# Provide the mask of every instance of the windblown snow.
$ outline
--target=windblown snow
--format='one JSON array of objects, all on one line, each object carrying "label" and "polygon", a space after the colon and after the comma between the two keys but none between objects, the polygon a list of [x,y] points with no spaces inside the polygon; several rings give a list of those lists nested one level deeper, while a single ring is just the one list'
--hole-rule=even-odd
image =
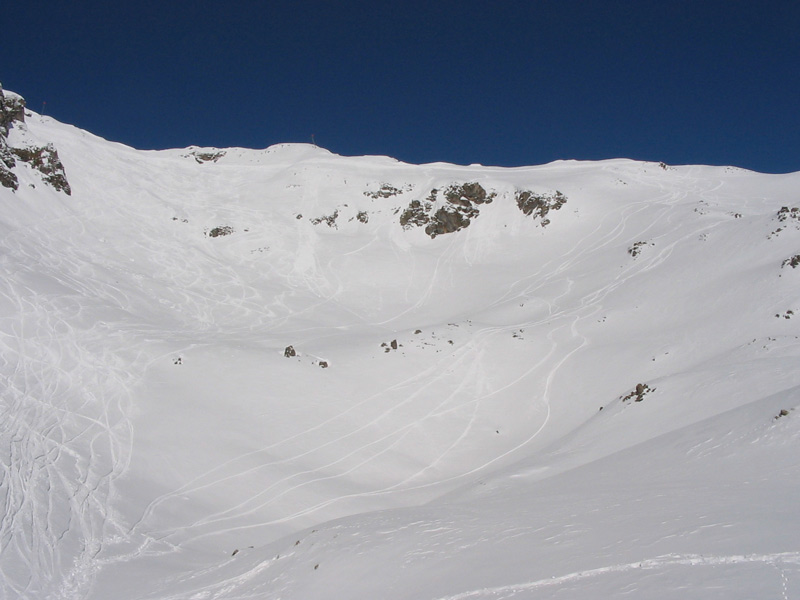
[{"label": "windblown snow", "polygon": [[25,110],[24,119],[7,119],[0,156],[11,176],[0,190],[0,459],[0,594],[7,599],[393,599],[800,598],[800,324],[800,174],[765,175],[730,167],[678,166],[622,160],[564,162],[515,169],[443,164],[409,165],[384,157],[342,157],[308,144],[284,144],[262,150],[201,148],[141,152]]}]

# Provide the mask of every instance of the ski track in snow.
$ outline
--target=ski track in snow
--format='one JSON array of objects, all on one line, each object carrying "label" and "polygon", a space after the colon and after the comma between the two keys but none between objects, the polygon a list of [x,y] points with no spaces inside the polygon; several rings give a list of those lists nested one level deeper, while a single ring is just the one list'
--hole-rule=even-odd
[{"label": "ski track in snow", "polygon": [[[800,552],[781,552],[783,553],[720,556],[693,554],[680,555],[672,554],[629,563],[613,565],[575,572],[549,578],[515,584],[483,588],[445,596],[438,596],[433,600],[466,600],[472,598],[509,598],[542,588],[555,587],[586,579],[601,577],[609,574],[663,569],[670,567],[697,567],[761,563],[776,566],[800,565]],[[781,572],[783,594],[786,598],[786,576]]]},{"label": "ski track in snow", "polygon": [[[353,322],[380,332],[435,303],[437,289],[457,275],[450,263],[473,264],[463,234],[436,240],[436,258],[424,274],[425,262],[401,244],[390,245],[398,264],[411,260],[407,287],[393,292],[406,301],[402,308],[375,311],[371,322],[346,303],[347,287],[336,268],[338,258],[368,253],[380,241],[378,232],[356,249],[323,260],[318,232],[299,223],[295,248],[285,250],[279,265],[264,264],[265,275],[237,254],[235,245],[200,251],[194,261],[185,259],[174,239],[144,230],[126,241],[134,258],[102,255],[102,246],[83,246],[94,235],[79,209],[13,229],[0,243],[16,264],[0,256],[0,304],[9,307],[0,317],[0,415],[5,427],[0,433],[0,595],[7,597],[80,599],[89,595],[97,573],[105,566],[185,550],[185,545],[209,536],[294,521],[343,501],[442,489],[522,455],[551,423],[554,385],[569,374],[569,362],[593,343],[588,330],[611,292],[667,262],[677,246],[722,224],[721,219],[689,221],[679,217],[702,201],[716,207],[723,181],[703,179],[692,168],[674,175],[682,180],[678,189],[633,169],[626,175],[648,193],[599,215],[587,232],[561,254],[538,263],[531,273],[505,283],[488,304],[474,309],[488,315],[510,303],[538,301],[547,314],[470,330],[468,342],[432,360],[418,371],[369,394],[313,426],[205,469],[183,484],[149,500],[133,523],[121,521],[115,484],[130,465],[133,434],[128,405],[138,378],[164,356],[147,356],[129,341],[151,332],[193,348],[212,335],[235,341],[255,340],[268,333],[310,331],[324,337],[335,334],[332,327],[303,325],[303,318],[328,305],[353,316]],[[800,564],[800,552],[754,555],[669,555],[570,573],[551,578],[461,592],[438,600],[504,597],[614,573],[667,568],[761,563],[774,566],[781,576],[784,600],[788,598],[786,569]],[[530,430],[485,451],[479,460],[457,468],[458,453],[474,443],[483,409],[523,383],[532,389],[525,419]],[[422,465],[377,484],[342,488],[366,470],[447,414],[459,424]],[[486,383],[487,349],[518,328],[547,332],[537,340],[541,354],[499,380]],[[267,483],[183,524],[155,529],[154,523],[188,495],[201,496],[213,487],[267,478]],[[580,285],[598,253],[616,251],[635,236],[656,241],[656,249],[626,262],[588,293]],[[265,563],[196,592],[196,598],[251,597],[242,589],[270,564]],[[304,175],[299,204],[318,210],[323,193],[319,180]],[[103,218],[135,222],[138,208],[122,206],[104,212]],[[240,222],[257,222],[266,212],[233,205]],[[133,316],[130,322],[110,324],[98,319],[106,311]],[[300,289],[306,306],[294,311],[292,293]],[[136,321],[137,310],[146,305],[153,322]],[[347,420],[365,409],[374,410],[367,421]],[[195,197],[174,211],[204,207]],[[258,287],[266,277],[280,282],[277,288]],[[160,316],[175,329],[158,330]],[[125,284],[112,283],[111,275],[128,278]],[[439,175],[430,173],[430,189]]]},{"label": "ski track in snow", "polygon": [[28,288],[13,284],[13,277],[4,277],[0,298],[16,307],[13,317],[0,319],[0,353],[3,357],[2,408],[4,427],[0,435],[0,457],[3,471],[0,486],[4,511],[0,524],[0,589],[9,597],[38,598],[54,594],[64,598],[84,598],[94,578],[94,557],[123,531],[111,508],[114,502],[114,480],[126,470],[130,454],[131,427],[127,417],[127,391],[133,382],[127,365],[108,347],[106,327],[101,323],[80,331],[70,322],[83,316],[80,306],[71,318],[63,307]]},{"label": "ski track in snow", "polygon": [[[589,344],[589,339],[579,333],[578,323],[595,315],[603,298],[630,279],[661,264],[680,241],[696,235],[696,230],[684,234],[650,258],[633,262],[610,282],[572,305],[573,309],[558,309],[558,301],[569,294],[573,281],[562,278],[562,274],[583,259],[616,242],[623,233],[632,216],[657,204],[665,206],[648,227],[654,227],[673,205],[685,198],[686,194],[666,190],[661,196],[630,204],[623,209],[621,216],[611,213],[597,223],[593,232],[603,231],[607,220],[617,220],[600,239],[590,235],[569,251],[557,266],[545,262],[534,274],[524,278],[533,283],[515,295],[519,298],[537,297],[537,290],[560,280],[568,283],[561,295],[546,301],[550,307],[548,318],[504,326],[483,328],[475,332],[470,344],[407,380],[374,394],[312,428],[260,449],[234,458],[199,475],[182,487],[153,500],[130,532],[141,529],[159,505],[173,498],[203,490],[281,464],[285,465],[320,452],[353,436],[363,433],[398,410],[423,397],[425,390],[436,383],[463,360],[467,351],[474,355],[471,373],[480,362],[480,349],[491,335],[504,334],[518,326],[530,327],[563,319],[566,325],[552,328],[547,336],[551,346],[546,356],[517,377],[489,393],[459,404],[449,405],[466,383],[460,382],[451,394],[414,420],[399,424],[392,431],[358,446],[310,469],[293,470],[291,475],[272,480],[268,486],[224,510],[173,530],[153,532],[152,540],[163,541],[179,531],[195,531],[184,542],[224,532],[246,529],[252,526],[240,525],[225,528],[222,524],[257,512],[303,488],[324,482],[346,477],[396,447],[410,431],[420,426],[427,419],[472,406],[472,418],[466,423],[462,432],[445,450],[418,471],[391,485],[362,492],[344,495],[302,508],[293,513],[254,526],[287,522],[346,499],[363,498],[399,491],[412,491],[454,482],[481,471],[529,445],[546,426],[550,416],[549,390],[556,375],[571,356]],[[469,434],[481,402],[537,373],[558,350],[562,358],[559,363],[548,367],[541,403],[546,413],[539,426],[528,436],[512,447],[467,470],[431,483],[413,485],[413,481],[443,462]],[[348,432],[302,452],[218,477],[212,477],[214,472],[229,467],[235,462],[279,448],[302,437],[316,433],[335,421],[394,390],[402,389],[414,381],[425,382],[397,404],[390,406],[374,419]],[[438,257],[426,288],[406,310],[373,325],[385,325],[424,305],[429,298],[439,277],[441,265],[459,248],[455,235]],[[336,283],[324,279],[303,277],[303,282],[323,298],[317,306],[334,300],[343,287],[330,260],[325,270]],[[362,460],[331,476],[328,469],[362,455]],[[524,280],[518,280],[509,285],[509,290],[518,289]],[[570,340],[575,346],[567,352],[563,346]],[[585,239],[593,240],[590,246],[581,249]],[[311,272],[322,272],[318,264]],[[563,326],[566,335],[559,335]],[[449,369],[441,368],[446,361]]]}]

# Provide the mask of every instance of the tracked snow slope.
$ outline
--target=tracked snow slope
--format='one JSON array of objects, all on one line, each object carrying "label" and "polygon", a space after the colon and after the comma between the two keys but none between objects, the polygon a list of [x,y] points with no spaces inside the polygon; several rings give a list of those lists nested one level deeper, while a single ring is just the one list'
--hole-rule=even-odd
[{"label": "tracked snow slope", "polygon": [[[198,149],[140,152],[31,113],[8,133],[11,148],[54,146],[63,164],[72,196],[51,188],[32,165],[17,162],[18,190],[0,188],[0,332],[3,397],[0,569],[7,598],[332,598],[609,597],[634,589],[643,597],[701,597],[720,584],[725,596],[797,588],[797,522],[785,509],[797,503],[798,317],[800,272],[791,263],[800,250],[799,175],[768,176],[731,168],[678,167],[621,160],[512,169],[405,164],[383,157],[344,158],[305,144],[258,149]],[[429,211],[464,206],[464,197],[446,200],[446,190],[469,182],[495,194],[460,230],[435,236],[400,221],[414,202]],[[564,195],[567,202],[544,217],[524,214],[517,202],[522,191]]]}]

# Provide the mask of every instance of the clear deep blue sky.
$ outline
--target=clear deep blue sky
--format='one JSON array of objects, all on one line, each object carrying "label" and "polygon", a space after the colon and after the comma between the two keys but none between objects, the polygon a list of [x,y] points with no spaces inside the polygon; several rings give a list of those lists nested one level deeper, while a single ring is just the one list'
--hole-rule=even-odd
[{"label": "clear deep blue sky", "polygon": [[308,142],[314,134],[317,144],[343,155],[384,154],[415,163],[439,161],[515,166],[565,159],[631,158],[672,163],[730,164],[765,172],[800,171],[800,2],[763,0],[621,1],[326,1],[95,1],[67,2],[28,0],[7,8],[0,31],[0,83],[27,98],[30,109],[45,113],[112,140],[147,149],[194,145],[262,147],[281,142]]}]

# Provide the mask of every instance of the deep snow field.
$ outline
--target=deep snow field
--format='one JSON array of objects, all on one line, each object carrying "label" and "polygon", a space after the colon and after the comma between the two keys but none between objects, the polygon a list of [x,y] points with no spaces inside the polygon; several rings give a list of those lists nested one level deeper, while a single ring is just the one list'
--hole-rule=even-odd
[{"label": "deep snow field", "polygon": [[[0,590],[3,598],[360,600],[800,598],[800,267],[800,176],[765,175],[730,167],[676,166],[622,160],[567,162],[513,169],[442,164],[409,165],[384,157],[340,157],[311,145],[287,144],[262,150],[197,148],[140,152],[29,111],[7,133],[10,148],[55,146],[72,193],[54,189],[32,163],[16,160],[17,191],[0,186],[0,459]],[[432,236],[403,217],[415,200],[430,215],[439,208],[473,210],[467,228]],[[517,201],[523,191],[567,201],[543,214],[524,214]],[[492,201],[479,203],[446,194],[466,183],[478,183]]]}]

